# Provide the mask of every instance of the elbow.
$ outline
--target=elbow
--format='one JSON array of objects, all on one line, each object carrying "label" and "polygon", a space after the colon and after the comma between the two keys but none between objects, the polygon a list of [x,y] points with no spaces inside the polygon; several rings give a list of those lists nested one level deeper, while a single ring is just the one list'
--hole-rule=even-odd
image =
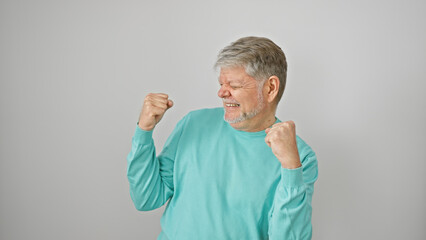
[{"label": "elbow", "polygon": [[152,207],[153,206],[148,206],[145,204],[137,204],[135,203],[134,205],[136,209],[136,210],[144,212],[149,211],[157,209]]},{"label": "elbow", "polygon": [[143,206],[141,206],[135,205],[136,210],[144,212],[145,211],[150,211],[148,209]]},{"label": "elbow", "polygon": [[156,209],[156,207],[151,204],[149,204],[149,201],[147,199],[135,198],[132,193],[131,196],[135,209],[139,211],[150,211]]}]

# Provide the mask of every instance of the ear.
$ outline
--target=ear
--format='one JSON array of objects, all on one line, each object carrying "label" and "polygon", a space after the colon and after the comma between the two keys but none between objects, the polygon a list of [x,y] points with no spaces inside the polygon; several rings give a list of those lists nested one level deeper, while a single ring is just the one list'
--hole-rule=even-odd
[{"label": "ear", "polygon": [[268,90],[267,95],[267,100],[269,103],[273,102],[278,94],[280,83],[279,78],[276,76],[271,76],[266,82],[267,87],[265,88]]}]

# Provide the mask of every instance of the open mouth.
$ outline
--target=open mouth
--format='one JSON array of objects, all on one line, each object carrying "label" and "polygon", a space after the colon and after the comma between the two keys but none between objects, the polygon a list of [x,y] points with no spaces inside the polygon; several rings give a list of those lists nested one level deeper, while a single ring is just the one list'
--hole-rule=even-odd
[{"label": "open mouth", "polygon": [[239,107],[240,105],[241,104],[231,103],[226,103],[225,105],[228,107]]}]

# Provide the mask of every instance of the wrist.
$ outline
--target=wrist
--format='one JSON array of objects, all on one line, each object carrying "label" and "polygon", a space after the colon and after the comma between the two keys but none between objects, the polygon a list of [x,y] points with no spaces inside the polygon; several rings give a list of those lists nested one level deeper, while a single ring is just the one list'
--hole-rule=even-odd
[{"label": "wrist", "polygon": [[288,169],[295,169],[301,167],[302,165],[299,158],[294,158],[296,159],[288,159],[280,161],[282,167]]},{"label": "wrist", "polygon": [[287,164],[281,163],[282,168],[291,169],[296,169],[302,166],[301,163],[297,164]]},{"label": "wrist", "polygon": [[151,131],[153,130],[155,126],[148,126],[144,125],[139,122],[137,123],[138,125],[138,127],[145,131]]}]

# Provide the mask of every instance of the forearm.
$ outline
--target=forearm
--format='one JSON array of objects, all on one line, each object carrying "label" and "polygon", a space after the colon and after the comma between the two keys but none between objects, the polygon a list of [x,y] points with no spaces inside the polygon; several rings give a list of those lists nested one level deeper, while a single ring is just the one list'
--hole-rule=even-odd
[{"label": "forearm", "polygon": [[161,177],[159,160],[157,158],[152,136],[152,131],[144,131],[137,128],[135,134],[132,140],[132,149],[127,158],[128,163],[127,168],[127,173],[130,189],[130,194],[135,206],[138,210],[145,211],[152,210],[162,206],[172,194],[171,190],[164,183]]},{"label": "forearm", "polygon": [[292,169],[291,170],[282,168],[281,171],[282,177],[280,183],[278,184],[274,200],[274,205],[270,223],[269,235],[271,240],[278,239],[311,239],[312,233],[311,219],[312,211],[311,202],[313,189],[313,185],[305,184],[303,180],[302,168]]},{"label": "forearm", "polygon": [[295,169],[291,169],[281,168],[281,178],[275,193],[272,213],[270,217],[269,235],[271,240],[278,239],[311,239],[312,235],[312,226],[311,222],[312,212],[312,208],[311,203],[314,190],[314,184],[318,177],[318,165],[315,153],[306,145],[299,145],[301,155],[300,156],[302,166]]}]

